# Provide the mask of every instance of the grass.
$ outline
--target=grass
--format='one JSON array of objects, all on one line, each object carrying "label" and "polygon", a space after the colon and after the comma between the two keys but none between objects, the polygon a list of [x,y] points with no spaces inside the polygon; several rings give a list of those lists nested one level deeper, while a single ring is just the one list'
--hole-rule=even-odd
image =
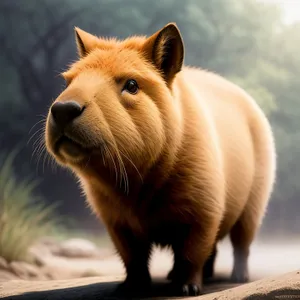
[{"label": "grass", "polygon": [[41,197],[35,194],[34,191],[38,183],[37,181],[29,179],[17,180],[13,167],[13,163],[15,156],[15,152],[6,157],[0,167],[0,255],[8,261],[31,261],[28,252],[29,247],[41,237],[49,235],[56,230],[59,224],[58,220],[55,216],[55,205],[46,205]]},{"label": "grass", "polygon": [[[13,165],[16,152],[14,152],[9,155],[0,161],[0,256],[9,261],[24,261],[31,262],[31,258],[28,253],[28,249],[37,241],[44,236],[51,236],[59,242],[71,238],[82,238],[92,241],[98,248],[107,247],[112,247],[112,242],[106,233],[101,233],[97,234],[93,232],[81,231],[77,229],[68,229],[68,226],[62,226],[56,214],[55,210],[57,205],[47,205],[41,197],[35,193],[35,189],[38,185],[38,181],[26,178],[18,181],[14,171]],[[64,220],[64,225],[75,222],[67,217]]]}]

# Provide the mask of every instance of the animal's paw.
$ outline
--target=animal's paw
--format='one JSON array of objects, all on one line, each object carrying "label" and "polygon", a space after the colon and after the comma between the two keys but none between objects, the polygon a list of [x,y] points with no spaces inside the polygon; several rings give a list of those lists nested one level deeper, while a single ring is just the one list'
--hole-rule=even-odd
[{"label": "animal's paw", "polygon": [[247,268],[236,268],[238,267],[234,268],[231,277],[231,281],[235,283],[247,283],[249,280],[249,276]]},{"label": "animal's paw", "polygon": [[201,289],[200,285],[192,283],[188,283],[190,284],[184,284],[181,288],[181,296],[197,296],[201,294]]}]

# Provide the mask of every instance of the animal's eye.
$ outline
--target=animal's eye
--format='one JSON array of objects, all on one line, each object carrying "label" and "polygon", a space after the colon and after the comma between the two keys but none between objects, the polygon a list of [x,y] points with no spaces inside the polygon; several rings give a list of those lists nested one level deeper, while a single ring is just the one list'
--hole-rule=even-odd
[{"label": "animal's eye", "polygon": [[125,90],[132,94],[136,94],[137,93],[139,88],[137,82],[133,79],[129,79],[125,84],[124,88],[122,89]]}]

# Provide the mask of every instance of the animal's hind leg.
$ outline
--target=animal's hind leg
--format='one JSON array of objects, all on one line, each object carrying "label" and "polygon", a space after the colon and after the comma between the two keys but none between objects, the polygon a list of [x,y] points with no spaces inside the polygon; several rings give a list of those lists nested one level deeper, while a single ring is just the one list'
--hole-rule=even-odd
[{"label": "animal's hind leg", "polygon": [[242,283],[247,282],[249,279],[248,262],[248,258],[250,250],[250,246],[252,241],[254,237],[255,231],[251,226],[248,227],[245,223],[245,219],[248,218],[243,215],[239,221],[235,224],[231,231],[230,236],[231,242],[233,247],[234,263],[231,278],[232,281]]},{"label": "animal's hind leg", "polygon": [[265,189],[259,189],[256,184],[256,190],[252,188],[252,192],[250,194],[249,199],[244,210],[242,214],[232,229],[230,233],[230,237],[233,248],[234,260],[234,264],[231,277],[232,281],[241,283],[245,283],[249,280],[248,259],[250,251],[250,247],[252,242],[261,223],[265,210],[266,205],[268,201],[269,196],[269,192]]}]

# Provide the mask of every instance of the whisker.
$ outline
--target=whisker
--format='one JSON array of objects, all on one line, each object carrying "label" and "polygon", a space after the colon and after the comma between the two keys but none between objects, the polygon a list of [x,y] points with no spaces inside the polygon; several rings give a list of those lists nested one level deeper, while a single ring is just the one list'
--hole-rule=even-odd
[{"label": "whisker", "polygon": [[33,159],[39,155],[42,145],[43,144],[41,139],[39,139],[39,142],[38,140],[37,145],[34,149],[31,155],[30,163],[31,163]]},{"label": "whisker", "polygon": [[43,154],[44,152],[43,165],[43,175],[45,172],[45,164],[49,155],[47,151],[46,152],[46,147],[44,147]]},{"label": "whisker", "polygon": [[34,150],[33,150],[31,158],[39,151],[41,146],[44,145],[44,137],[42,133],[41,133],[39,137],[37,139],[33,145],[34,146]]},{"label": "whisker", "polygon": [[86,169],[88,165],[89,161],[90,163],[91,155],[89,155],[89,157],[85,165],[84,169]]},{"label": "whisker", "polygon": [[113,150],[116,152],[116,156],[119,168],[120,176],[120,181],[119,185],[121,189],[122,185],[122,181],[124,180],[124,184],[125,182],[124,172],[121,164],[120,158],[117,151],[116,150],[116,149]]},{"label": "whisker", "polygon": [[108,147],[105,146],[107,150],[107,152],[111,159],[114,166],[116,179],[116,184],[118,180],[118,178],[117,168],[115,162],[111,153]]},{"label": "whisker", "polygon": [[122,163],[122,168],[124,175],[125,192],[128,196],[129,190],[129,181],[128,176],[124,163],[120,154],[117,148],[117,155],[119,158],[121,165]]},{"label": "whisker", "polygon": [[37,164],[36,170],[37,174],[38,172],[39,163],[43,153],[44,153],[45,149],[45,145],[43,143],[40,148],[41,149],[38,155]]},{"label": "whisker", "polygon": [[54,158],[55,157],[53,157],[49,155],[51,163],[51,169],[53,173],[56,173],[57,171],[57,167],[58,167],[56,162]]},{"label": "whisker", "polygon": [[38,124],[39,124],[43,122],[45,123],[46,122],[46,118],[45,120],[44,118],[40,120],[35,123],[31,128],[28,133],[29,136],[31,132]]},{"label": "whisker", "polygon": [[110,143],[111,146],[116,154],[117,159],[119,164],[119,168],[121,176],[121,185],[122,183],[122,178],[124,181],[124,187],[125,191],[124,191],[127,195],[129,192],[129,180],[125,165],[119,152],[117,145]]},{"label": "whisker", "polygon": [[[130,162],[138,174],[141,180],[141,182],[143,182],[143,178],[141,174],[136,166],[130,158],[126,155],[125,154],[125,153],[120,150],[122,149],[119,149],[120,153]],[[125,151],[125,149],[122,150]]]},{"label": "whisker", "polygon": [[27,143],[27,146],[29,144],[32,139],[33,138],[40,132],[45,129],[43,128],[41,128],[37,130],[29,139]]},{"label": "whisker", "polygon": [[34,149],[31,156],[31,162],[34,157],[37,157],[37,161],[36,172],[38,172],[39,162],[43,154],[44,151],[45,153],[44,133],[44,132],[41,132],[39,136],[35,142],[34,141],[34,145],[33,143]]}]

